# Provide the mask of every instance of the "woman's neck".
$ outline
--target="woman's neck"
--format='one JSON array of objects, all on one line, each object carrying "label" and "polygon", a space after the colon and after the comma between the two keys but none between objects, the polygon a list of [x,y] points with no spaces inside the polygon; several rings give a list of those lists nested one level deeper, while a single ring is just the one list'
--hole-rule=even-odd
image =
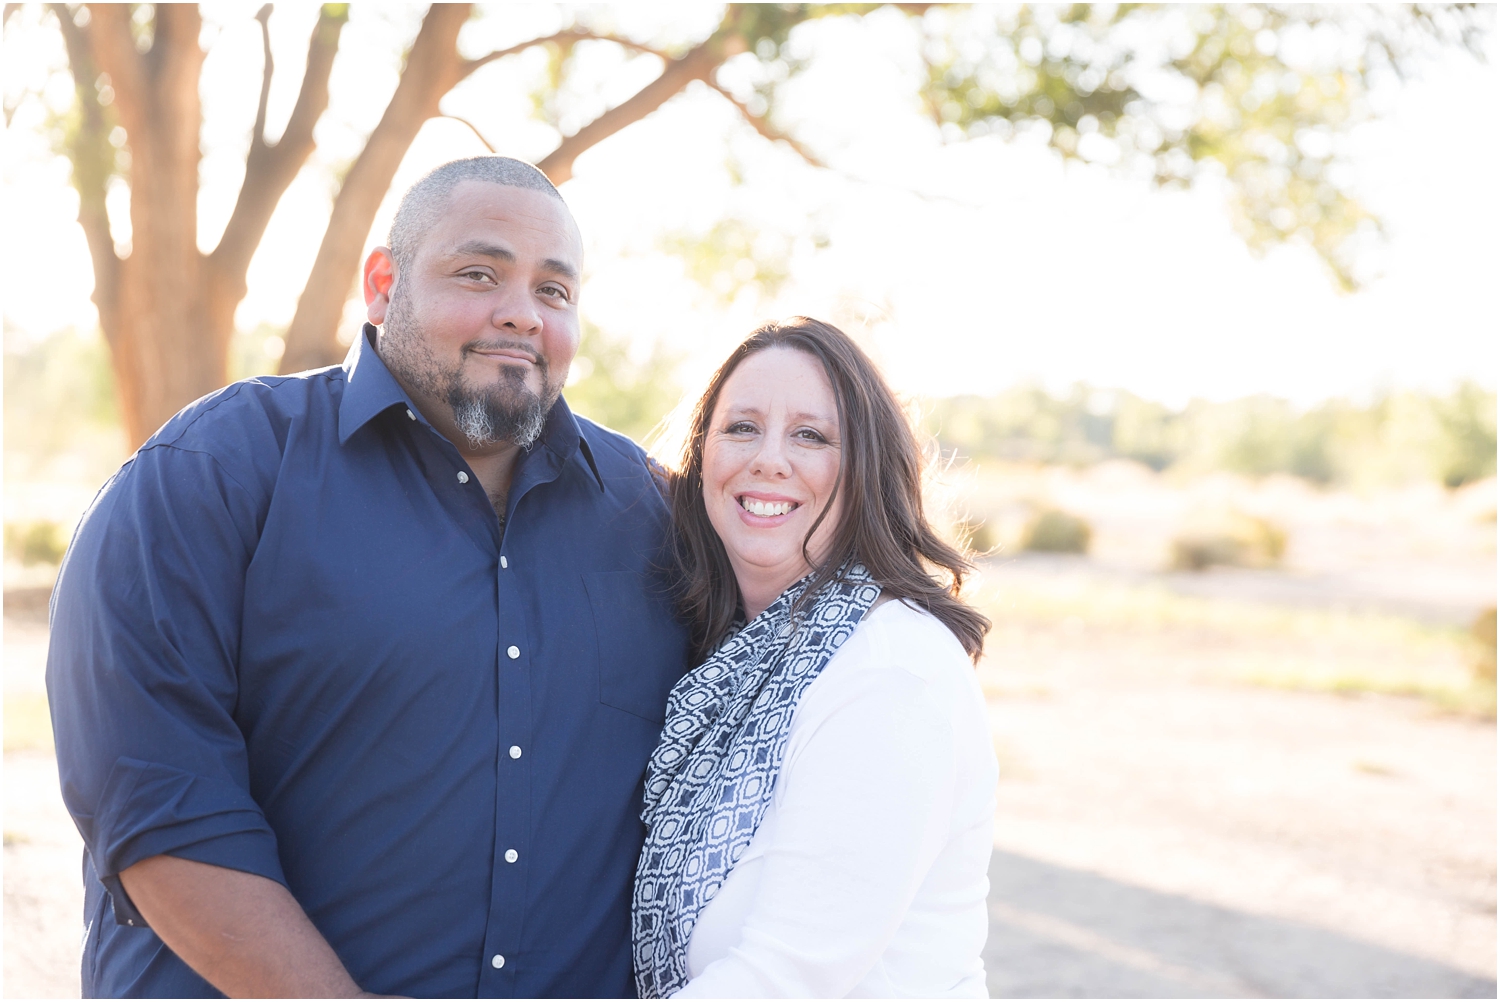
[{"label": "woman's neck", "polygon": [[743,609],[748,623],[768,608],[790,587],[813,569],[804,563],[800,568],[773,573],[759,573],[736,570],[736,577]]}]

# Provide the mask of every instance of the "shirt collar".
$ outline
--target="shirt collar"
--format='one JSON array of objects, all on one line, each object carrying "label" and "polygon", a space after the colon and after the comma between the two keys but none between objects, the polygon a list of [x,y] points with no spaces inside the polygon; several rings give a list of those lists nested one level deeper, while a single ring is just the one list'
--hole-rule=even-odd
[{"label": "shirt collar", "polygon": [[[350,347],[343,364],[346,386],[339,408],[339,436],[341,445],[373,418],[394,406],[403,405],[425,422],[414,404],[380,357],[376,349],[376,328],[367,322]],[[579,451],[602,492],[604,485],[590,447],[565,400],[560,397],[549,413],[538,443],[564,463]]]},{"label": "shirt collar", "polygon": [[342,366],[345,373],[345,388],[339,408],[339,436],[341,445],[377,415],[396,405],[404,405],[416,414],[415,406],[378,354],[375,347],[376,327],[367,323],[351,345]]}]

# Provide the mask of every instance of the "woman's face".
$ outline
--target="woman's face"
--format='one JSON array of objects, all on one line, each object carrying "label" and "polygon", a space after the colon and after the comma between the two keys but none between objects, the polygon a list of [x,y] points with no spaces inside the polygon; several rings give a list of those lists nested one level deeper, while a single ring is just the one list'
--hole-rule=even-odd
[{"label": "woman's face", "polygon": [[[811,570],[802,552],[807,533],[827,505],[839,479],[841,433],[835,396],[820,361],[801,350],[773,347],[745,358],[723,384],[708,427],[703,449],[703,494],[708,516],[724,544],[737,578],[748,618],[756,616],[789,586]],[[841,503],[835,503],[807,548],[815,561],[821,562],[839,520]]]}]

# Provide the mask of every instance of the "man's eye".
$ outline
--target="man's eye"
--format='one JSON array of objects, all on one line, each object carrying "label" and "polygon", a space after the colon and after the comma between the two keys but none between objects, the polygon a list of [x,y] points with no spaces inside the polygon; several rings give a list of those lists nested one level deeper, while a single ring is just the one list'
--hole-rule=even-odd
[{"label": "man's eye", "polygon": [[555,286],[543,286],[538,291],[543,295],[560,299],[566,302],[569,298],[567,291]]},{"label": "man's eye", "polygon": [[489,282],[493,281],[490,275],[484,271],[476,270],[462,272],[460,276],[476,281]]}]

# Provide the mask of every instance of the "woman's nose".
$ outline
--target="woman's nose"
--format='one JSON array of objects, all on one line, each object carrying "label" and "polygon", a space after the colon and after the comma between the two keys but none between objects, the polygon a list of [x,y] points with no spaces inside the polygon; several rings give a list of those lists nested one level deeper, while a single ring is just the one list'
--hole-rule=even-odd
[{"label": "woman's nose", "polygon": [[756,475],[770,477],[788,477],[791,472],[789,459],[782,436],[774,434],[767,434],[761,437],[760,445],[752,459],[751,472]]}]

